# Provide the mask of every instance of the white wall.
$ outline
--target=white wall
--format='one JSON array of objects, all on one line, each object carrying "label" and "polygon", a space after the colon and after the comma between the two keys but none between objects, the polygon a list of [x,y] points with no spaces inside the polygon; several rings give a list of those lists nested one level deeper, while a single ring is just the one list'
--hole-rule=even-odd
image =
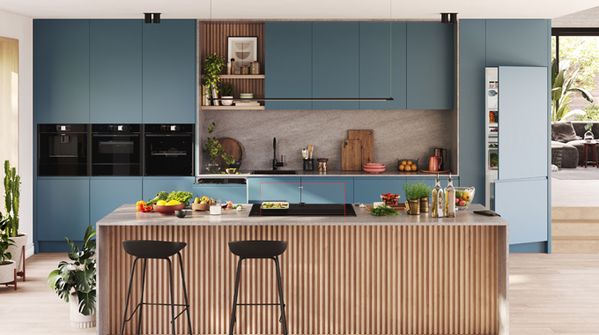
[{"label": "white wall", "polygon": [[29,238],[27,252],[29,256],[33,253],[33,159],[33,22],[32,18],[1,11],[0,12],[0,36],[14,38],[19,40],[19,146],[18,172],[22,181],[21,191],[20,214],[20,228],[21,232],[27,234]]}]

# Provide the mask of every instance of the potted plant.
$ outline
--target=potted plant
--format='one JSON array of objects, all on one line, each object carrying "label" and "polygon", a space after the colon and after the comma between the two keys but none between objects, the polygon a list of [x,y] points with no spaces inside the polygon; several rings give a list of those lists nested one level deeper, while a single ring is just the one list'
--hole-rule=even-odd
[{"label": "potted plant", "polygon": [[208,136],[203,146],[203,150],[208,156],[210,160],[208,164],[206,164],[206,168],[209,173],[219,173],[221,170],[221,161],[225,166],[223,167],[227,168],[231,165],[235,164],[235,159],[230,155],[224,151],[222,145],[216,137],[210,136],[214,131],[216,126],[216,122],[211,122],[208,127]]},{"label": "potted plant", "polygon": [[220,57],[215,53],[214,53],[207,56],[204,61],[203,68],[204,72],[204,76],[203,85],[207,86],[211,93],[212,98],[212,102],[214,105],[218,105],[218,84],[220,80],[220,75],[225,67],[225,62],[224,58]]},{"label": "potted plant", "polygon": [[19,215],[20,193],[20,177],[17,173],[15,167],[11,167],[10,163],[7,159],[4,163],[4,174],[3,184],[5,192],[4,196],[5,200],[5,215],[0,214],[0,219],[5,219],[0,221],[0,230],[4,232],[13,242],[8,251],[12,256],[12,260],[14,260],[17,269],[18,275],[25,278],[24,259],[24,251],[27,241],[27,235],[19,233]]},{"label": "potted plant", "polygon": [[431,193],[432,189],[429,185],[422,183],[418,183],[417,186],[417,190],[419,198],[420,204],[420,212],[423,213],[428,213],[429,211],[429,196]]},{"label": "potted plant", "polygon": [[12,246],[13,242],[5,232],[0,235],[0,284],[12,283],[15,282],[16,283],[15,262],[11,258],[11,253],[7,250]]},{"label": "potted plant", "polygon": [[[406,206],[408,214],[413,215],[417,215],[428,212],[428,198],[431,188],[427,185],[423,183],[408,183],[404,185],[404,190],[406,194],[406,200],[407,198]],[[421,204],[424,202],[425,203],[424,207],[421,212]]]},{"label": "potted plant", "polygon": [[71,325],[76,328],[86,328],[95,327],[96,321],[95,313],[96,307],[96,269],[95,250],[96,252],[95,231],[91,224],[86,230],[83,239],[83,244],[80,249],[70,238],[65,238],[70,250],[68,254],[70,261],[61,261],[56,269],[51,272],[48,277],[48,285],[55,291],[59,297],[70,304],[70,317]]},{"label": "potted plant", "polygon": [[221,98],[220,103],[224,106],[231,106],[233,103],[233,88],[231,84],[226,83],[222,83],[219,85],[219,89],[221,96]]}]

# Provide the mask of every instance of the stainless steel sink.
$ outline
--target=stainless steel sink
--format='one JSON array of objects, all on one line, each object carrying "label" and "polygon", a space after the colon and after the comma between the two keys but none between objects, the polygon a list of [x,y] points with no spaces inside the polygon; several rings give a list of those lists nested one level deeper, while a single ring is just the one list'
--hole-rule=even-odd
[{"label": "stainless steel sink", "polygon": [[255,174],[274,175],[294,175],[298,173],[294,170],[255,170],[250,172],[252,173],[250,174]]}]

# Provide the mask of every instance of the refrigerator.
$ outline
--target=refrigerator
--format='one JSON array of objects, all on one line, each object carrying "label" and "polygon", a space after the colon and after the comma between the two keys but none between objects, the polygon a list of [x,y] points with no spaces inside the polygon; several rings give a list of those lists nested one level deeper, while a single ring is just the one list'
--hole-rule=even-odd
[{"label": "refrigerator", "polygon": [[549,163],[550,159],[549,142],[550,135],[549,84],[548,67],[500,66],[485,68],[485,122],[486,206],[498,212],[508,223],[509,239],[510,245],[548,241],[549,206]]}]

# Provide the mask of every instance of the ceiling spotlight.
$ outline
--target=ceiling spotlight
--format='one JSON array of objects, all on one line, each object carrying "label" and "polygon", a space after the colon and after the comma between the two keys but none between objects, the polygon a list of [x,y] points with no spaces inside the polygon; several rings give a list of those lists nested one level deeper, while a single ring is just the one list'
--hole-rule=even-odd
[{"label": "ceiling spotlight", "polygon": [[161,18],[160,17],[161,13],[144,13],[144,22],[147,24],[153,23],[157,24],[160,23]]}]

